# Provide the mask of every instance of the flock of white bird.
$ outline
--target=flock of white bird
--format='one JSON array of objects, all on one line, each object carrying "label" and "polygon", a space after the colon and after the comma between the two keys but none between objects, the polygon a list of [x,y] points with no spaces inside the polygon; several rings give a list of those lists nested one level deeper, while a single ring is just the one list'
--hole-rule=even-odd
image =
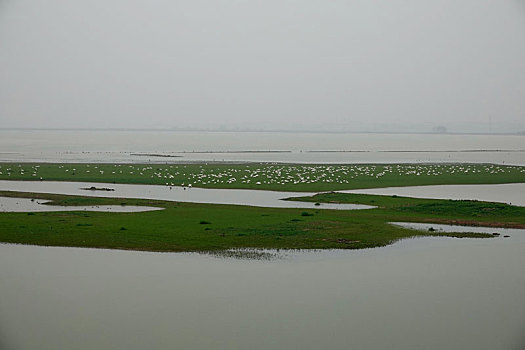
[{"label": "flock of white bird", "polygon": [[[455,174],[474,174],[478,173],[495,174],[516,172],[525,173],[525,167],[513,166],[504,166],[492,164],[408,164],[386,165],[300,165],[278,164],[259,164],[233,165],[227,168],[210,166],[189,166],[181,164],[173,165],[153,165],[149,166],[139,165],[119,164],[109,165],[78,164],[74,165],[57,165],[58,169],[69,175],[82,174],[99,175],[106,178],[112,175],[122,175],[154,178],[156,183],[172,186],[179,185],[184,186],[228,184],[253,184],[257,185],[268,184],[287,185],[327,183],[332,184],[347,184],[356,179],[369,178],[379,178],[390,175],[399,176],[439,176]],[[20,164],[16,166],[0,167],[0,175],[28,175],[43,180],[39,175],[40,165]]]}]

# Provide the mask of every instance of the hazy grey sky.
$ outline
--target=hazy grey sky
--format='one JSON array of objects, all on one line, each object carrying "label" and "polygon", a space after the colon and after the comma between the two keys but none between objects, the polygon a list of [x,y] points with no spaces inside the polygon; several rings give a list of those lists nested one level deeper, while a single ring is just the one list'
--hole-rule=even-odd
[{"label": "hazy grey sky", "polygon": [[88,0],[0,0],[0,127],[173,127],[217,125],[272,128],[299,126],[303,128],[316,127],[366,129],[409,127],[424,129],[439,125],[465,130],[472,124],[472,131],[486,131],[491,117],[494,132],[525,129],[525,0],[364,0],[360,1],[264,0]]}]

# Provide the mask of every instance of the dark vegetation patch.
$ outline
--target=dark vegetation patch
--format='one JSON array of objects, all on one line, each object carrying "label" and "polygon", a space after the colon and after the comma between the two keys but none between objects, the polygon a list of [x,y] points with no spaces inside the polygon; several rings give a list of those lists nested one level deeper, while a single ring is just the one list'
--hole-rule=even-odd
[{"label": "dark vegetation patch", "polygon": [[525,208],[512,206],[500,203],[492,203],[476,201],[460,200],[442,200],[444,201],[425,203],[419,203],[411,205],[397,207],[396,210],[414,213],[421,213],[437,215],[449,215],[453,214],[459,216],[487,217],[502,216],[510,216],[525,215]]}]

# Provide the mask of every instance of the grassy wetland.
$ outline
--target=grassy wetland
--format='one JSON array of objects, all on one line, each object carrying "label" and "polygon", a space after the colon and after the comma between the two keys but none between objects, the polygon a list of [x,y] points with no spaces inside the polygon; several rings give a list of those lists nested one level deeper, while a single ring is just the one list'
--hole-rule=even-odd
[{"label": "grassy wetland", "polygon": [[[126,199],[11,192],[3,191],[0,196],[50,199],[52,205],[130,205],[163,207],[161,211],[136,213],[70,212],[0,213],[0,242],[55,246],[69,246],[158,251],[216,251],[235,248],[310,249],[357,249],[384,246],[404,238],[418,236],[492,237],[488,234],[472,233],[449,233],[433,231],[423,232],[390,225],[389,222],[407,222],[444,223],[477,226],[525,228],[525,208],[486,202],[419,199],[394,196],[382,196],[328,192],[309,197],[289,199],[319,203],[347,203],[371,205],[377,208],[362,210],[346,210],[306,209],[265,208],[235,205],[201,204],[138,199]],[[253,163],[245,164],[99,164],[0,163],[0,180],[76,181],[110,183],[148,184],[213,188],[230,188],[293,191],[326,191],[395,186],[448,184],[507,183],[525,182],[525,167],[488,164],[388,164],[309,165]]]},{"label": "grassy wetland", "polygon": [[376,205],[376,209],[358,210],[327,210],[281,209],[226,205],[185,203],[150,200],[103,198],[9,192],[0,192],[0,196],[50,199],[52,205],[133,205],[163,207],[161,211],[136,213],[68,212],[0,213],[0,242],[51,246],[66,246],[174,252],[187,251],[217,251],[235,248],[312,249],[357,249],[384,246],[404,238],[419,236],[442,236],[487,238],[493,235],[477,233],[450,233],[435,231],[415,231],[388,224],[394,221],[461,224],[465,225],[525,228],[525,208],[496,203],[469,201],[435,200],[353,194],[327,193],[300,199],[304,201],[354,203]]},{"label": "grassy wetland", "polygon": [[189,186],[205,188],[226,188],[289,191],[328,191],[403,186],[454,184],[489,184],[525,182],[525,167],[490,164],[349,164],[342,165],[249,163],[241,164],[208,163],[204,164],[110,164],[98,163],[94,164],[46,163],[0,163],[0,180],[23,180],[68,181],[112,183],[147,184],[178,186]]}]

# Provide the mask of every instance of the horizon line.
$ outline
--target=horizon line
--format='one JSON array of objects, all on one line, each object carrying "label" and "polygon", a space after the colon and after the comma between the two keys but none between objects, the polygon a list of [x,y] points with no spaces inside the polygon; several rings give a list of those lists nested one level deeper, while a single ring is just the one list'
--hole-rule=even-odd
[{"label": "horizon line", "polygon": [[123,131],[136,132],[145,131],[168,132],[219,132],[240,133],[244,132],[257,133],[273,132],[274,133],[309,133],[320,134],[324,133],[331,134],[415,134],[454,135],[525,135],[525,131],[509,132],[483,132],[449,131],[445,132],[425,131],[378,131],[362,130],[358,131],[342,130],[311,130],[307,129],[303,130],[273,129],[216,129],[194,128],[117,128],[64,128],[52,127],[48,128],[28,127],[0,127],[0,131]]}]

